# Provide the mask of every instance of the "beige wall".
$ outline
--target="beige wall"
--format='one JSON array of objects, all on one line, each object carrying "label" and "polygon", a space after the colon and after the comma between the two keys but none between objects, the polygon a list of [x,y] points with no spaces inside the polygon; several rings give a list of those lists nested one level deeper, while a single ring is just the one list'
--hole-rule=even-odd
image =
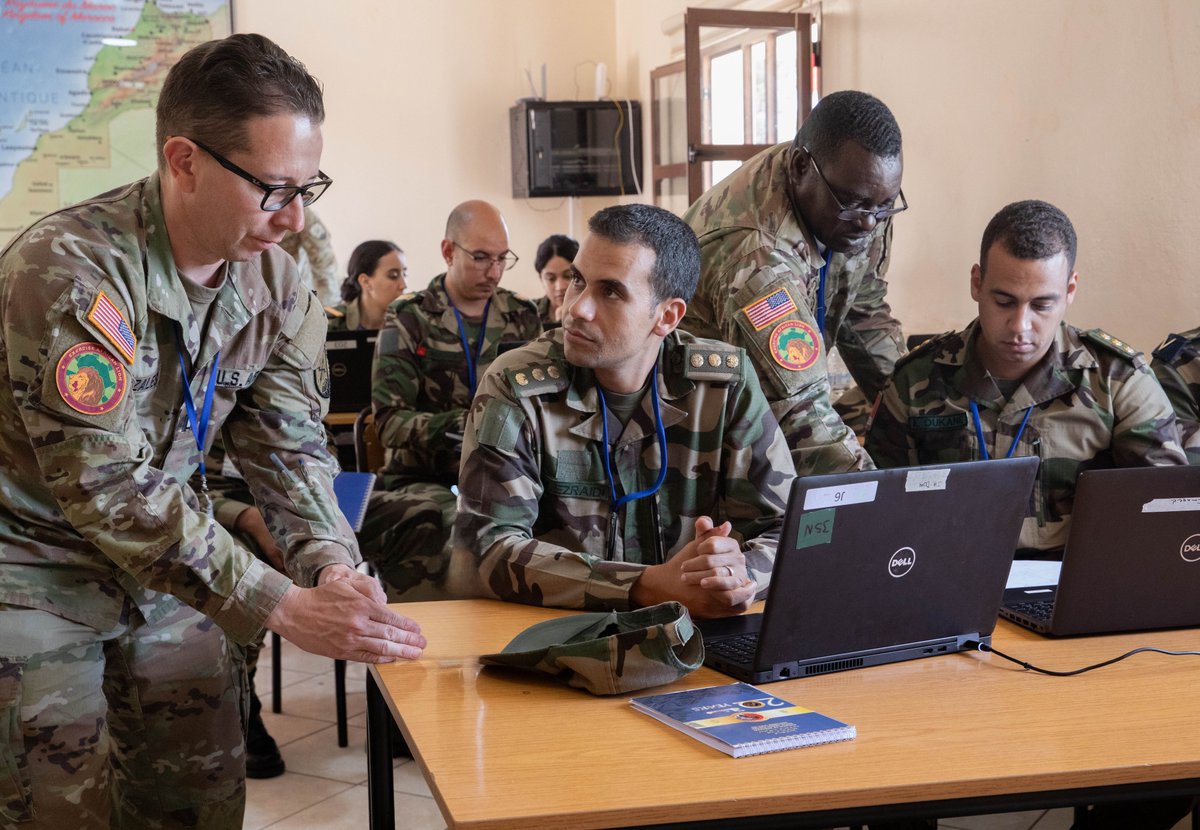
[{"label": "beige wall", "polygon": [[[905,133],[905,190],[913,207],[898,223],[890,293],[898,316],[909,331],[938,331],[964,324],[974,313],[966,285],[984,224],[1007,201],[1035,197],[1053,201],[1069,213],[1080,231],[1080,294],[1070,316],[1080,326],[1102,326],[1148,350],[1169,330],[1200,324],[1200,301],[1186,240],[1199,220],[1194,195],[1200,181],[1200,2],[1180,0],[825,0],[824,13],[825,91],[858,87],[877,94],[892,106]],[[507,280],[511,286],[537,296],[530,260],[540,238],[567,227],[569,205],[563,200],[512,200],[506,109],[528,91],[523,70],[549,63],[549,98],[574,98],[577,72],[581,97],[591,96],[593,66],[582,61],[605,60],[616,96],[634,95],[649,107],[649,70],[681,56],[682,36],[663,34],[663,21],[678,18],[687,0],[350,0],[336,15],[320,0],[239,0],[235,7],[237,30],[267,33],[303,59],[325,84],[329,111],[324,164],[339,183],[320,204],[343,263],[354,243],[373,236],[392,237],[407,249],[417,285],[442,269],[436,248],[449,207],[473,195],[493,200],[507,213],[521,263]],[[612,200],[582,199],[575,204],[574,229],[581,234],[586,216]],[[788,3],[750,0],[743,7],[788,7]]]},{"label": "beige wall", "polygon": [[[895,112],[905,134],[905,190],[913,209],[897,220],[890,292],[897,315],[911,332],[944,330],[962,325],[975,313],[968,292],[968,269],[977,260],[980,232],[997,209],[1015,199],[1042,198],[1060,205],[1075,222],[1080,238],[1080,291],[1070,316],[1077,325],[1103,327],[1145,349],[1152,349],[1166,331],[1200,325],[1200,293],[1189,238],[1200,217],[1195,207],[1200,175],[1200,4],[1192,0],[1005,0],[827,0],[824,4],[824,92],[857,87],[881,96]],[[665,0],[617,0],[618,58],[624,71],[639,70],[639,96],[648,101],[648,69],[680,57],[681,39],[664,37],[660,24],[690,4]]]},{"label": "beige wall", "polygon": [[[509,220],[511,246],[522,258],[504,285],[534,297],[542,293],[532,266],[536,247],[548,234],[567,231],[571,206],[566,199],[512,199],[508,110],[517,98],[531,94],[523,71],[528,67],[537,79],[542,62],[548,65],[548,98],[575,99],[575,73],[582,98],[594,97],[594,66],[586,61],[607,62],[615,96],[628,95],[615,67],[616,34],[612,0],[352,0],[334,5],[324,0],[237,0],[234,6],[236,31],[265,33],[301,60],[324,84],[327,110],[323,167],[336,181],[317,209],[331,231],[342,268],[355,244],[369,238],[392,239],[407,250],[411,285],[420,288],[445,268],[437,251],[449,209],[466,198],[484,198],[497,204]],[[589,198],[574,200],[575,233],[581,233],[587,216],[612,200]]]}]

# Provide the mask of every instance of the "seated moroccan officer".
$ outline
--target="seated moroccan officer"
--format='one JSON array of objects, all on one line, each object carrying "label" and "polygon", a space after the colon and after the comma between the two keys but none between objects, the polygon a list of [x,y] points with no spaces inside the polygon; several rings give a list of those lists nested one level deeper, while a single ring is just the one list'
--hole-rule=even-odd
[{"label": "seated moroccan officer", "polygon": [[1180,334],[1172,334],[1153,354],[1152,368],[1158,378],[1174,408],[1179,425],[1183,446],[1191,464],[1200,464],[1200,327]]},{"label": "seated moroccan officer", "polygon": [[589,233],[571,267],[563,325],[528,345],[500,356],[483,378],[467,419],[459,482],[459,511],[454,530],[455,578],[477,578],[481,592],[506,600],[560,607],[620,610],[677,599],[699,618],[736,614],[766,590],[794,471],[785,439],[742,349],[677,330],[699,275],[698,246],[693,232],[679,218],[659,208],[634,203],[607,208],[590,218]]},{"label": "seated moroccan officer", "polygon": [[1056,551],[1065,543],[1078,473],[1091,468],[1186,464],[1171,405],[1139,351],[1098,329],[1082,331],[1063,321],[1077,290],[1076,235],[1071,222],[1056,206],[1033,200],[1010,204],[993,217],[983,234],[979,263],[971,268],[971,295],[978,304],[978,317],[963,330],[934,337],[899,361],[893,378],[881,394],[866,440],[866,448],[879,467],[920,465],[1013,456],[1039,456],[1042,462],[1030,515],[1021,530],[1020,548],[1037,552]]},{"label": "seated moroccan officer", "polygon": [[379,335],[372,374],[372,398],[378,437],[387,450],[387,462],[379,483],[390,495],[388,507],[408,528],[384,543],[382,558],[374,561],[393,602],[442,598],[449,557],[448,543],[455,512],[455,497],[451,488],[456,485],[463,423],[479,379],[500,351],[501,344],[523,343],[542,333],[535,304],[498,285],[504,274],[518,261],[510,249],[507,225],[499,210],[488,203],[472,199],[455,207],[448,218],[441,253],[448,270],[433,279],[427,289],[398,297],[387,309],[384,326]]}]

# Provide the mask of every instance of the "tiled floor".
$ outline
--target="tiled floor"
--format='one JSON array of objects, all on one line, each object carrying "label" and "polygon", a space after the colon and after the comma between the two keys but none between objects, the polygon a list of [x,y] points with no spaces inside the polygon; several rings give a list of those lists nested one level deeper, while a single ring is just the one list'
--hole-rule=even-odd
[{"label": "tiled floor", "polygon": [[[264,720],[268,730],[279,743],[288,771],[276,779],[249,781],[244,830],[307,830],[314,827],[323,830],[360,830],[368,825],[365,740],[365,668],[351,663],[347,671],[349,747],[337,748],[333,661],[308,654],[285,642],[283,650],[283,672],[282,715],[270,713],[270,651],[264,648],[255,682],[264,706]],[[394,769],[397,826],[403,830],[440,830],[446,826],[417,765],[411,759],[397,760]],[[938,827],[946,830],[1067,830],[1073,821],[1071,811],[1062,809],[983,816],[941,819]],[[1173,830],[1190,830],[1190,820],[1184,820]]]}]

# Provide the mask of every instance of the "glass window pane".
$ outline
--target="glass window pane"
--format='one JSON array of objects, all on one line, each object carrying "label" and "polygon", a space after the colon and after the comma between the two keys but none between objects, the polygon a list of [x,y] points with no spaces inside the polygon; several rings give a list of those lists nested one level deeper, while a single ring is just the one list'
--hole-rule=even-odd
[{"label": "glass window pane", "polygon": [[680,72],[657,79],[655,92],[656,100],[656,110],[655,114],[658,133],[657,162],[661,164],[685,163],[687,153],[686,122],[685,75]]},{"label": "glass window pane", "polygon": [[767,95],[767,50],[765,41],[759,41],[752,44],[750,48],[751,94],[751,143],[760,144],[768,143],[767,130],[767,112],[768,108]]},{"label": "glass window pane", "polygon": [[718,183],[740,167],[743,162],[739,160],[717,160],[708,163],[709,168],[706,172],[706,179],[708,179],[706,187],[710,187]]},{"label": "glass window pane", "polygon": [[737,49],[713,58],[710,65],[710,93],[709,97],[711,133],[710,142],[716,144],[739,144],[744,142],[744,108],[743,65],[741,49]]},{"label": "glass window pane", "polygon": [[796,66],[797,54],[797,43],[795,30],[778,35],[775,42],[776,103],[777,111],[775,142],[792,140],[798,128],[798,95]]}]

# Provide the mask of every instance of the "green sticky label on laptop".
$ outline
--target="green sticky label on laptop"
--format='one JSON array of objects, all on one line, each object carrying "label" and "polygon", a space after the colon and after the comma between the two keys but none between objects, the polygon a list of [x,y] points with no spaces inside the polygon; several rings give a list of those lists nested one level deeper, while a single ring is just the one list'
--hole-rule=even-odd
[{"label": "green sticky label on laptop", "polygon": [[801,515],[795,547],[799,549],[824,544],[831,542],[834,523],[835,509],[829,508],[809,512]]}]

